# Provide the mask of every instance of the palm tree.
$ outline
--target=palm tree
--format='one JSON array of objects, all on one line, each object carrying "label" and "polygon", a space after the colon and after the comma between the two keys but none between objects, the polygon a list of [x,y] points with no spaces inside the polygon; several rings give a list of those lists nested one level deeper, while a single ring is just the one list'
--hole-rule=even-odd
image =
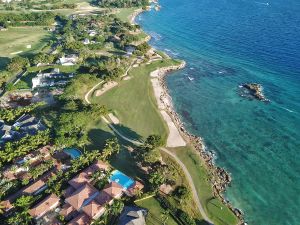
[{"label": "palm tree", "polygon": [[164,225],[165,225],[168,219],[169,219],[169,215],[170,213],[169,209],[166,209],[166,211],[165,209],[161,215],[162,220],[163,224]]},{"label": "palm tree", "polygon": [[5,206],[4,206],[2,202],[0,204],[0,215],[4,213]]},{"label": "palm tree", "polygon": [[122,200],[118,199],[114,201],[110,208],[110,210],[111,214],[115,216],[119,215],[122,211],[124,207],[124,202],[123,204]]}]

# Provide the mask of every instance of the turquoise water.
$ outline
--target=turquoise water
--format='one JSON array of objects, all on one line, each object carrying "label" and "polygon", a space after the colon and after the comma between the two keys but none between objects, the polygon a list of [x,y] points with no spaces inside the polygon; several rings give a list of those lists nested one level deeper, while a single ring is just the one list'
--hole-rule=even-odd
[{"label": "turquoise water", "polygon": [[69,155],[70,155],[72,159],[78,158],[82,153],[77,149],[75,148],[69,148],[62,150]]},{"label": "turquoise water", "polygon": [[[300,224],[300,193],[300,100],[300,3],[296,0],[285,1],[281,0],[266,1],[200,0],[161,0],[162,10],[146,12],[137,18],[137,22],[152,36],[151,45],[168,53],[173,57],[183,59],[188,63],[186,68],[167,77],[167,82],[175,107],[189,131],[204,138],[208,149],[216,153],[216,163],[224,167],[232,174],[233,180],[225,195],[234,206],[244,210],[246,221],[250,224]],[[271,100],[270,104],[242,98],[237,93],[239,83],[256,82],[263,84],[265,96]],[[190,81],[187,76],[195,79]]]},{"label": "turquoise water", "polygon": [[132,180],[132,179],[121,172],[117,170],[115,170],[112,174],[111,178],[110,176],[110,181],[113,181],[121,185],[124,189],[128,189],[130,187],[134,184],[134,180]]}]

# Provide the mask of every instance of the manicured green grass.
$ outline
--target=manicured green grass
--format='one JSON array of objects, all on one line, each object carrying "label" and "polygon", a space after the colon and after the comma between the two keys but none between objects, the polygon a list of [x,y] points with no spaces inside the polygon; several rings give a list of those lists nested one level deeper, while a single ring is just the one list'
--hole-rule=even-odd
[{"label": "manicured green grass", "polygon": [[156,101],[154,96],[149,74],[157,68],[174,64],[178,61],[170,60],[166,60],[162,62],[158,61],[149,65],[145,65],[132,69],[129,74],[133,78],[126,81],[121,81],[118,86],[108,91],[101,96],[97,97],[93,95],[91,99],[93,103],[98,103],[106,105],[110,109],[112,109],[120,121],[122,125],[116,125],[115,127],[121,132],[134,139],[143,139],[152,134],[157,134],[161,135],[163,139],[166,139],[168,130],[157,108]]},{"label": "manicured green grass", "polygon": [[121,20],[125,22],[129,22],[129,18],[132,13],[133,15],[133,12],[138,8],[134,7],[136,8],[125,8],[119,9],[119,10],[116,14],[117,17]]},{"label": "manicured green grass", "polygon": [[[148,215],[146,219],[146,223],[150,225],[152,225],[163,224],[161,220],[162,220],[162,214],[165,210],[161,207],[159,202],[153,197],[150,198],[136,202],[137,205],[141,207],[147,208],[149,211]],[[175,225],[177,224],[175,220],[170,215],[168,219],[165,224],[168,225]]]},{"label": "manicured green grass", "polygon": [[233,224],[237,224],[238,220],[234,214],[218,199],[214,198],[212,192],[212,188],[209,182],[208,177],[207,171],[198,153],[190,147],[182,147],[178,148],[168,148],[176,154],[185,165],[189,171],[192,177],[194,182],[201,202],[210,218],[217,224],[224,225]]},{"label": "manicured green grass", "polygon": [[[10,28],[6,31],[0,31],[0,57],[12,57],[18,54],[32,53],[36,53],[40,51],[44,47],[46,42],[51,38],[51,33],[45,30],[41,27],[20,27],[16,28]],[[26,45],[31,45],[31,48],[27,48]]]}]

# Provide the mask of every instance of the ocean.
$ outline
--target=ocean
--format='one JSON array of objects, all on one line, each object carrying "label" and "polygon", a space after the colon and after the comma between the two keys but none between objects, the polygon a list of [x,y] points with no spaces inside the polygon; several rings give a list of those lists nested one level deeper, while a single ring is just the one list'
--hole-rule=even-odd
[{"label": "ocean", "polygon": [[[236,207],[242,210],[248,223],[257,225],[290,224],[300,224],[300,114],[300,1],[295,0],[160,0],[161,9],[158,13],[154,10],[139,15],[136,20],[152,38],[150,44],[175,58],[184,59],[188,63],[185,69],[173,73],[167,77],[167,84],[176,110],[190,132],[204,138],[207,148],[216,153],[216,163],[229,171],[234,179],[224,195]],[[262,84],[265,96],[269,99],[270,104],[238,95],[240,83],[253,82]]]}]

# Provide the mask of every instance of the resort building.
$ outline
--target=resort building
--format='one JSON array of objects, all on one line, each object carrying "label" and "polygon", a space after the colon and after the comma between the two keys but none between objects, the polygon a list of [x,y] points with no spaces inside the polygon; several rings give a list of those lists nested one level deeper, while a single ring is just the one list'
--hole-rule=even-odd
[{"label": "resort building", "polygon": [[138,207],[130,206],[125,206],[119,218],[119,220],[118,225],[146,225],[146,223],[145,219],[148,213],[146,209]]},{"label": "resort building", "polygon": [[14,124],[12,126],[8,125],[5,124],[3,120],[0,120],[0,144],[3,144],[7,142],[12,140],[19,139],[27,135],[27,134],[32,135],[36,134],[37,132],[41,130],[45,130],[46,128],[41,122],[41,121],[30,115],[26,114],[24,114],[16,120]]},{"label": "resort building", "polygon": [[[97,219],[103,215],[107,206],[112,205],[114,200],[121,198],[125,194],[133,196],[136,189],[144,188],[142,184],[134,180],[117,170],[113,171],[107,185],[106,184],[102,190],[99,190],[93,186],[95,179],[105,179],[106,175],[110,169],[109,165],[101,161],[97,161],[84,170],[72,179],[68,181],[69,187],[63,192],[64,202],[62,202],[60,198],[54,194],[49,195],[30,209],[29,214],[35,219],[38,224],[59,224],[56,218],[59,214],[65,218],[65,221],[69,221],[68,225],[85,225],[90,224],[93,220]],[[47,172],[38,179],[7,198],[6,200],[2,202],[6,214],[10,213],[13,208],[13,203],[15,200],[23,195],[37,195],[42,193],[47,187],[47,182],[50,177],[54,176],[57,171],[61,169],[61,165],[58,163],[51,171]],[[21,166],[25,163],[28,164],[51,158],[49,148],[44,147],[35,152],[30,154],[25,157],[15,160],[14,163]],[[142,216],[139,212],[135,213],[132,212],[126,215],[131,217],[131,220],[142,221]],[[38,155],[42,155],[39,159]]]},{"label": "resort building", "polygon": [[60,58],[59,59],[59,63],[64,66],[68,66],[75,65],[77,63],[78,59],[79,59],[77,55],[73,54],[71,55],[64,56]]},{"label": "resort building", "polygon": [[86,45],[90,44],[90,40],[87,38],[86,37],[83,41],[83,44]]},{"label": "resort building", "polygon": [[39,203],[29,210],[29,213],[33,218],[38,219],[45,215],[48,212],[54,209],[59,205],[60,199],[60,198],[53,194],[51,194]]},{"label": "resort building", "polygon": [[65,85],[69,82],[69,78],[75,77],[74,76],[74,74],[64,74],[60,73],[58,68],[54,68],[51,72],[47,73],[41,73],[41,72],[36,75],[36,77],[32,78],[32,89],[34,89],[40,87],[46,87],[61,86]]},{"label": "resort building", "polygon": [[37,195],[46,189],[47,187],[46,183],[50,177],[54,175],[54,170],[52,171],[50,171],[45,174],[40,178],[31,184],[26,186],[17,192],[11,195],[5,200],[1,202],[4,208],[4,212],[6,213],[10,212],[13,208],[13,203],[15,200],[23,195]]}]

